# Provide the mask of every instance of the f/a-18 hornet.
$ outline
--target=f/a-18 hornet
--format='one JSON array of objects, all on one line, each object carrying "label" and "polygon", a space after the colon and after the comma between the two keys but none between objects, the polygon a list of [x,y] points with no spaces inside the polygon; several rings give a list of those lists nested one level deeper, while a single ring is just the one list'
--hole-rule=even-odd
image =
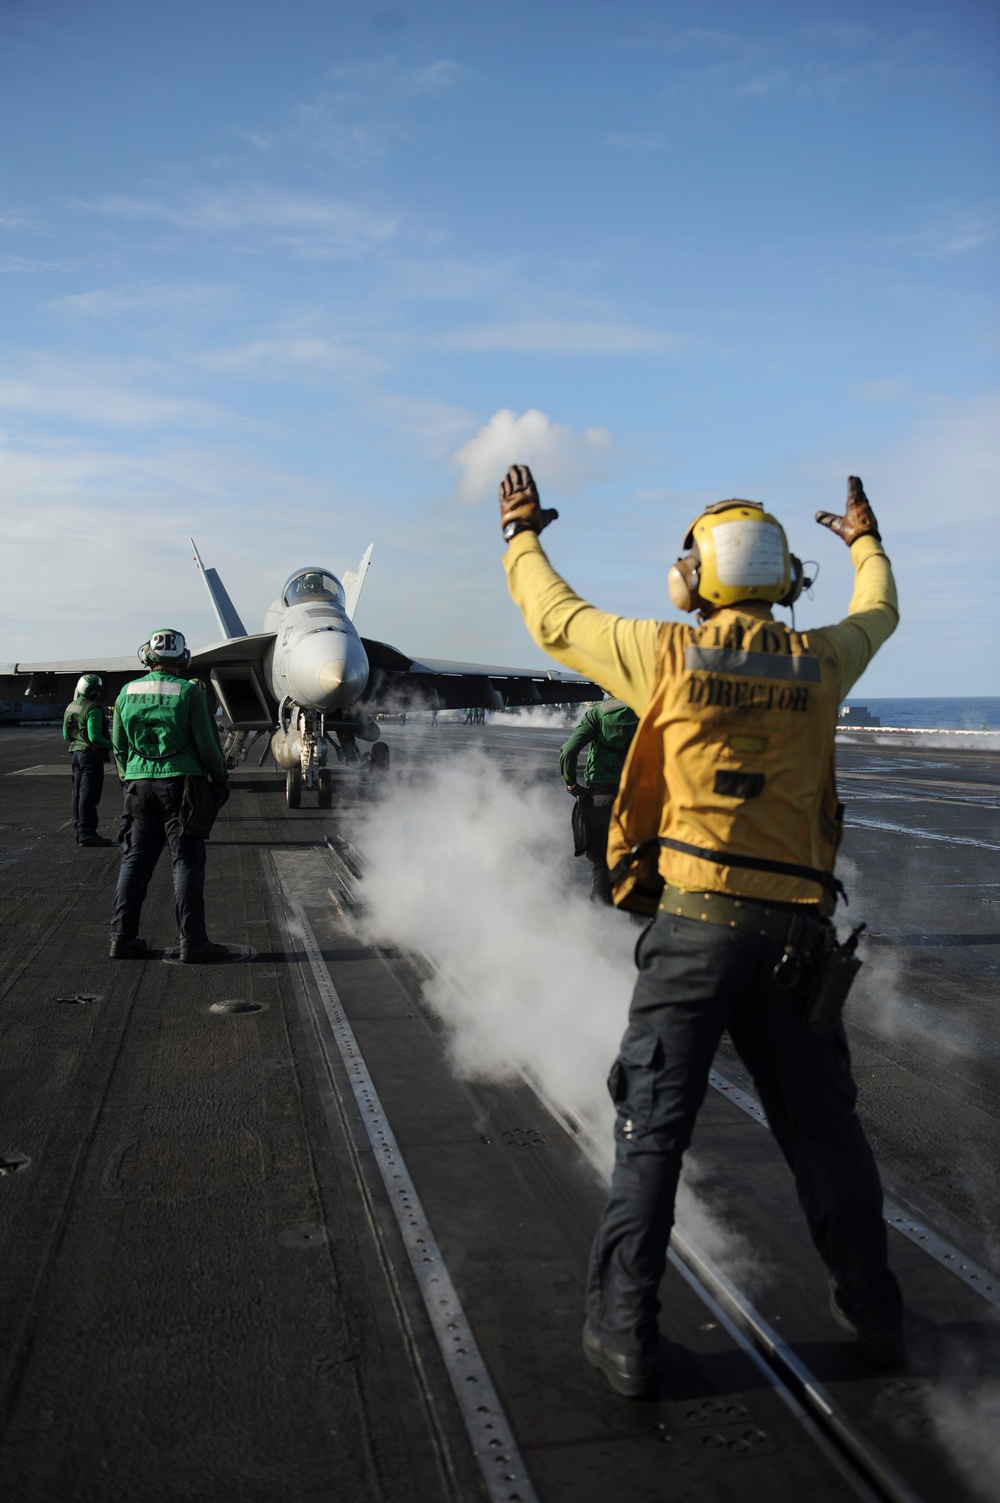
[{"label": "f/a-18 hornet", "polygon": [[[338,763],[361,767],[378,776],[388,770],[390,756],[375,718],[381,709],[486,707],[497,711],[506,707],[574,703],[603,698],[603,690],[578,675],[549,669],[523,670],[430,659],[416,660],[382,641],[361,637],[352,623],[373,550],[370,545],[357,569],[340,580],[324,567],[308,567],[294,572],[266,613],[262,632],[248,634],[216,570],[204,566],[192,539],[195,562],[207,586],[223,640],[191,653],[189,673],[200,678],[213,695],[226,734],[226,760],[234,767],[244,757],[252,738],[270,732],[269,748],[276,763],[285,770],[288,806],[299,807],[303,786],[316,790],[320,807],[332,804],[333,782],[328,756],[331,746]],[[78,675],[87,671],[102,674],[105,697],[116,697],[124,683],[145,673],[129,657],[103,660],[0,665],[0,695],[54,703],[70,701]],[[356,742],[370,743],[370,751],[362,756]]]}]

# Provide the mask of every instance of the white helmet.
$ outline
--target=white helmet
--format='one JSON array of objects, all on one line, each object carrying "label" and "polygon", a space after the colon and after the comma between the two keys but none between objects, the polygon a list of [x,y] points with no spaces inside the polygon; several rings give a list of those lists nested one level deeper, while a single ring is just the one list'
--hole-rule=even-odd
[{"label": "white helmet", "polygon": [[93,673],[88,673],[81,676],[76,685],[74,693],[75,698],[97,699],[103,687],[103,681],[100,675]]}]

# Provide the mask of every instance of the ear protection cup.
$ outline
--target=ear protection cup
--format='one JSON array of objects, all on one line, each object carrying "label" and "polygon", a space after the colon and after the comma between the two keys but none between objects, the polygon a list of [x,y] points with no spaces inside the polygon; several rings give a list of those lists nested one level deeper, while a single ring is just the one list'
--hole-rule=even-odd
[{"label": "ear protection cup", "polygon": [[789,554],[790,566],[790,588],[784,597],[775,603],[782,607],[790,607],[797,601],[801,594],[805,584],[804,573],[804,567],[799,557]]},{"label": "ear protection cup", "polygon": [[668,590],[671,601],[676,608],[685,612],[691,612],[697,609],[699,602],[697,591],[699,576],[698,560],[690,554],[679,559],[671,567],[668,574]]}]

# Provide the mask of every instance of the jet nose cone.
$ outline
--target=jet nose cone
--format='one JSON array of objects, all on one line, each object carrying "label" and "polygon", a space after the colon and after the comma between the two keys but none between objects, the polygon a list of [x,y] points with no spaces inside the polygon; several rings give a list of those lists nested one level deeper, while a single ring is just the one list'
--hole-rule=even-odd
[{"label": "jet nose cone", "polygon": [[345,655],[341,655],[330,659],[322,666],[319,672],[319,684],[322,695],[332,695],[340,688],[344,680],[346,666]]},{"label": "jet nose cone", "polygon": [[327,712],[350,705],[364,690],[368,677],[368,662],[363,646],[357,638],[345,632],[323,630],[311,634],[297,644],[291,665],[291,677],[296,701],[304,706]]}]

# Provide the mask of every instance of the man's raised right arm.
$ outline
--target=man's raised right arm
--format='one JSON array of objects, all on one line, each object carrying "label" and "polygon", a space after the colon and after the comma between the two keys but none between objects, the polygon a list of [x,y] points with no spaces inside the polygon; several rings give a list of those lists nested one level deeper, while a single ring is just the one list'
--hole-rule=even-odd
[{"label": "man's raised right arm", "polygon": [[840,672],[840,699],[844,698],[863,673],[874,655],[896,628],[899,618],[896,588],[889,560],[883,550],[876,520],[859,477],[848,478],[848,499],[844,515],[818,511],[816,520],[836,533],[849,546],[855,573],[854,589],[846,618],[837,625],[821,629],[819,634],[830,645],[838,661]]}]

